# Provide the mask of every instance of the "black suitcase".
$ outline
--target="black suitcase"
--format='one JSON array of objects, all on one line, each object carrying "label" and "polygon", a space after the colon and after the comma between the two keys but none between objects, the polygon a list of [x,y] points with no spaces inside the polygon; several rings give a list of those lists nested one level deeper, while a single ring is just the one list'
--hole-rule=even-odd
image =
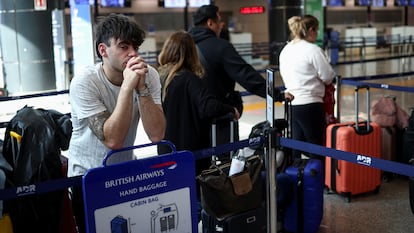
[{"label": "black suitcase", "polygon": [[[414,177],[409,177],[409,199],[411,212],[414,214]],[[410,163],[414,165],[414,161],[412,159]]]},{"label": "black suitcase", "polygon": [[411,112],[409,119],[409,123],[407,128],[403,130],[401,144],[402,142],[402,153],[397,153],[399,154],[398,161],[402,163],[409,163],[412,158],[414,158],[414,108],[410,108]]},{"label": "black suitcase", "polygon": [[410,159],[414,158],[414,129],[407,128],[403,133],[402,140],[402,155],[399,159],[399,162],[405,163],[405,164],[409,163]]},{"label": "black suitcase", "polygon": [[[402,158],[401,158],[400,162],[407,163],[414,165],[414,110],[412,107],[411,109],[411,114],[409,120],[409,126],[407,127],[403,133],[402,140]],[[409,199],[411,212],[414,214],[414,177],[409,177]]]},{"label": "black suitcase", "polygon": [[206,211],[202,210],[201,214],[202,224],[202,233],[216,233],[220,232],[225,233],[265,233],[267,232],[266,228],[267,224],[266,219],[266,209],[263,205],[263,207],[251,210],[226,218],[222,220],[218,220],[212,216],[209,215]]}]

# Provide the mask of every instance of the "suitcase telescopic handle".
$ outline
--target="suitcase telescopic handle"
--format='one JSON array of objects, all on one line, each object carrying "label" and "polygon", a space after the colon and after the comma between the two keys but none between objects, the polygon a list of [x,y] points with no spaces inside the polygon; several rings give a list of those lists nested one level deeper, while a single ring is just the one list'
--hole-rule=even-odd
[{"label": "suitcase telescopic handle", "polygon": [[[231,144],[232,143],[234,142],[234,115],[233,113],[229,113],[213,119],[212,118],[211,133],[212,147],[216,147],[217,145],[217,124],[221,122],[229,122],[230,126],[230,136],[229,140]],[[216,155],[212,155],[212,163],[216,163],[218,161],[218,157]],[[234,157],[233,156],[233,152],[231,150],[230,154],[230,158]]]},{"label": "suitcase telescopic handle", "polygon": [[211,127],[212,133],[212,146],[215,147],[217,146],[217,124],[221,122],[229,122],[230,126],[230,139],[229,139],[231,143],[234,141],[234,115],[233,113],[229,113],[212,119],[212,129]]},{"label": "suitcase telescopic handle", "polygon": [[285,101],[284,108],[285,108],[284,113],[284,119],[285,119],[287,124],[284,133],[285,131],[285,135],[283,135],[287,138],[291,138],[291,134],[292,130],[291,131],[292,123],[292,116],[293,118],[292,109],[292,102],[290,99],[286,99]]},{"label": "suitcase telescopic handle", "polygon": [[359,125],[359,89],[366,89],[367,107],[367,116],[366,131],[369,132],[370,132],[370,87],[367,85],[360,85],[355,87],[355,127],[357,132],[360,132]]},{"label": "suitcase telescopic handle", "polygon": [[172,153],[174,153],[176,152],[176,148],[174,144],[171,142],[167,140],[161,140],[161,141],[154,143],[149,143],[140,145],[136,145],[113,150],[109,151],[103,160],[103,166],[107,166],[107,161],[109,158],[110,157],[117,153],[123,152],[146,147],[159,145],[161,144],[165,144],[171,147]]},{"label": "suitcase telescopic handle", "polygon": [[214,118],[213,117],[212,123],[215,124],[216,124],[223,121],[228,122],[228,121],[232,121],[234,118],[234,113],[227,113],[227,114]]}]

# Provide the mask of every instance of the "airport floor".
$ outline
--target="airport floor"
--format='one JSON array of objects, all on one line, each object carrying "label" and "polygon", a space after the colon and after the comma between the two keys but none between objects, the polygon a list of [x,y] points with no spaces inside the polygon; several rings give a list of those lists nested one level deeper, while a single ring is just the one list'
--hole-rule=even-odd
[{"label": "airport floor", "polygon": [[[408,181],[408,177],[397,175],[393,175],[387,180],[383,179],[378,193],[368,193],[352,197],[351,202],[347,203],[344,197],[336,194],[324,193],[324,216],[321,224],[318,233],[369,233],[373,232],[390,233],[405,233],[414,232],[414,215],[411,211],[409,202]],[[378,61],[341,64],[334,67],[337,74],[345,78],[359,77],[388,74],[397,74],[391,78],[375,80],[376,79],[368,80],[368,82],[380,83],[401,86],[414,86],[414,78],[413,74],[407,75],[397,75],[400,74],[414,72],[414,57],[405,57],[403,58],[389,59]],[[246,97],[245,104],[247,105],[246,112],[240,121],[243,126],[241,130],[244,134],[248,133],[249,129],[254,123],[264,119],[265,113],[264,104],[258,97]],[[341,122],[351,121],[355,121],[355,103],[354,86],[341,85],[341,91],[339,108],[340,118]],[[383,95],[391,95],[396,97],[397,102],[406,112],[410,113],[410,108],[414,107],[414,93],[410,93],[371,88],[370,91],[370,97],[371,101]],[[358,114],[361,119],[367,119],[366,100],[365,92],[360,93],[359,106],[360,113]],[[276,104],[276,117],[279,118],[283,117],[283,108],[280,104]]]},{"label": "airport floor", "polygon": [[[384,233],[409,233],[414,232],[414,215],[411,211],[409,203],[408,178],[403,176],[393,175],[387,180],[382,180],[378,193],[368,193],[351,197],[349,204],[343,196],[326,192],[324,195],[324,216],[321,224],[318,233],[369,233],[373,232]],[[264,110],[254,109],[248,109],[246,113],[241,120],[247,132],[250,126],[247,119],[257,122],[260,115],[264,114]],[[283,109],[277,106],[277,112],[282,113]],[[350,116],[349,120],[354,120]]]},{"label": "airport floor", "polygon": [[[340,195],[324,193],[324,216],[318,233],[369,233],[373,232],[386,233],[414,233],[414,215],[411,211],[408,196],[408,181],[406,177],[394,175],[391,179],[382,181],[381,186],[378,193],[369,193],[352,197],[349,203]],[[410,72],[414,71],[414,57],[409,57],[400,58],[369,62],[360,62],[335,66],[336,73],[344,78],[383,74]],[[62,112],[69,112],[69,101],[67,95],[51,97],[44,97],[0,102],[0,122],[8,121],[16,111],[26,105],[45,108],[52,108]],[[257,123],[265,120],[265,100],[254,96],[244,96],[245,111],[239,122],[241,139],[247,138],[252,127]],[[342,86],[339,108],[341,122],[355,119],[353,86]],[[396,96],[398,104],[407,112],[414,106],[414,93],[404,93],[380,89],[371,89],[371,100],[384,94]],[[388,79],[381,79],[381,83],[406,86],[414,86],[414,75],[407,75]],[[155,148],[145,148],[136,152],[138,157],[144,157],[156,154]],[[149,143],[140,125],[136,144]],[[363,118],[367,117],[364,95],[361,95],[361,111],[359,115]],[[275,103],[276,118],[283,118],[283,105]],[[4,129],[0,129],[0,137],[3,138]],[[377,80],[369,80],[374,82]]]}]

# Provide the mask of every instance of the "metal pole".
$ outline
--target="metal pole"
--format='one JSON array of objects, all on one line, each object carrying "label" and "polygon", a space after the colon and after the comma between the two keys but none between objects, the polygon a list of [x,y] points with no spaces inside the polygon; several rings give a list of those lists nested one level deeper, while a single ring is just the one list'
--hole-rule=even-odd
[{"label": "metal pole", "polygon": [[342,78],[339,74],[336,78],[336,110],[336,117],[338,122],[341,122],[340,116],[341,98],[341,80]]},{"label": "metal pole", "polygon": [[276,191],[276,187],[277,183],[276,178],[276,155],[275,150],[276,150],[275,146],[277,138],[275,138],[275,134],[272,128],[268,133],[268,138],[267,145],[265,148],[265,155],[266,177],[266,204],[267,204],[266,208],[267,214],[267,233],[277,233],[277,210]]},{"label": "metal pole", "polygon": [[184,29],[187,30],[189,29],[188,17],[188,13],[189,3],[190,2],[186,1],[186,5],[184,9]]}]

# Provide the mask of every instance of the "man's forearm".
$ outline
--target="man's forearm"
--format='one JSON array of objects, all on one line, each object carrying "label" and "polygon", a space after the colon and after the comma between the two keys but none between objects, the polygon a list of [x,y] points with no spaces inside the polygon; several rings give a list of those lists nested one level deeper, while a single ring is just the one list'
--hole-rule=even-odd
[{"label": "man's forearm", "polygon": [[144,97],[140,97],[140,113],[143,126],[145,131],[152,142],[157,142],[163,139],[165,131],[166,126],[166,122],[164,114],[161,105],[155,104],[151,96],[146,96]]},{"label": "man's forearm", "polygon": [[120,148],[124,145],[124,141],[126,137],[129,130],[132,117],[132,104],[133,106],[132,97],[132,91],[126,90],[128,91],[121,91],[118,97],[117,105],[111,115],[106,121],[104,126],[105,138],[104,142],[108,147],[112,149],[116,149]]}]

